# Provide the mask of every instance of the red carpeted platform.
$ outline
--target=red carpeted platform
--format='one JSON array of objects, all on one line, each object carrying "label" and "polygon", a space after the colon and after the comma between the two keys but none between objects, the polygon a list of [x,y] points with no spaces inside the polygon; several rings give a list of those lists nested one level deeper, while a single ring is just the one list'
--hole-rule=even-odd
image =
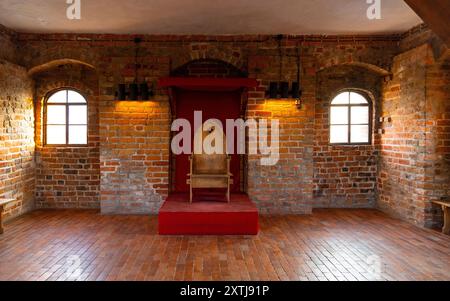
[{"label": "red carpeted platform", "polygon": [[230,203],[225,202],[223,198],[212,195],[197,196],[192,204],[190,204],[188,194],[174,194],[169,196],[160,209],[158,218],[159,222],[159,234],[164,235],[256,235],[259,229],[258,220],[258,212],[255,205],[246,194],[232,194]]}]

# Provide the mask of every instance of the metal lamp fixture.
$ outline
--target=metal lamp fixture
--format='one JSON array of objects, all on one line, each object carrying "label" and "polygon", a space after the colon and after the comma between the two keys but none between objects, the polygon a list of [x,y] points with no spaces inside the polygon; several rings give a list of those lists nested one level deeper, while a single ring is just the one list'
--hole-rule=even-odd
[{"label": "metal lamp fixture", "polygon": [[279,83],[280,91],[280,96],[282,99],[286,99],[289,98],[289,82],[284,82],[284,81]]},{"label": "metal lamp fixture", "polygon": [[297,82],[292,83],[292,96],[295,100],[295,103],[298,109],[301,109],[303,105],[302,97],[301,78],[300,79],[301,71],[301,56],[300,49],[301,48],[297,47],[297,54],[296,52],[297,58]]},{"label": "metal lamp fixture", "polygon": [[300,74],[301,70],[300,51],[298,46],[297,48],[297,56],[296,54],[297,62],[297,81],[291,83],[291,90],[289,90],[289,82],[281,81],[283,70],[283,55],[281,49],[281,42],[284,36],[280,35],[276,37],[279,43],[278,47],[279,51],[279,60],[280,64],[279,71],[279,82],[269,82],[269,89],[267,92],[268,96],[273,99],[278,98],[284,99],[291,98],[296,99],[296,103],[297,107],[301,108],[302,106],[301,95],[302,97],[302,91],[300,83]]},{"label": "metal lamp fixture", "polygon": [[134,82],[128,85],[122,83],[118,84],[117,88],[116,97],[117,100],[147,100],[153,96],[153,91],[149,87],[149,85],[145,81],[139,84],[138,83],[138,70],[140,66],[138,63],[139,46],[143,39],[137,37],[134,41],[136,46],[135,57],[135,77]]},{"label": "metal lamp fixture", "polygon": [[292,85],[291,94],[292,92],[292,98],[297,99],[301,97],[302,90],[301,92],[299,82],[293,82]]},{"label": "metal lamp fixture", "polygon": [[278,96],[278,82],[270,82],[269,87],[269,97],[272,98],[277,98]]}]

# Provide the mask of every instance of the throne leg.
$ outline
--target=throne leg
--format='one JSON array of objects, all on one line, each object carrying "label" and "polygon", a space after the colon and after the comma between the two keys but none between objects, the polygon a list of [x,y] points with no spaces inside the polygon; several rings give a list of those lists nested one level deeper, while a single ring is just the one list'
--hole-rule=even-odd
[{"label": "throne leg", "polygon": [[192,184],[190,184],[190,203],[192,204],[193,197],[193,193]]}]

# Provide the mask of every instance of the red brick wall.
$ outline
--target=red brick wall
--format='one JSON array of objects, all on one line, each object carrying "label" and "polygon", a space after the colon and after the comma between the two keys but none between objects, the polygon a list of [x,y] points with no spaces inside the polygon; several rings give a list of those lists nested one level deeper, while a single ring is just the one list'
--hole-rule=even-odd
[{"label": "red brick wall", "polygon": [[[99,110],[100,114],[100,144],[101,182],[100,191],[102,213],[113,214],[138,213],[156,213],[162,202],[168,194],[169,184],[170,110],[168,96],[164,95],[164,91],[156,91],[157,96],[147,101],[118,101],[110,94],[118,80],[128,83],[133,82],[134,70],[133,57],[125,57],[113,58],[105,57],[102,61],[102,70],[111,76],[100,81],[101,99]],[[154,87],[157,88],[156,83],[160,77],[167,76],[170,69],[169,60],[165,57],[146,56],[141,59],[141,63],[148,68],[141,69],[139,76],[149,82],[155,83]]]},{"label": "red brick wall", "polygon": [[33,209],[34,205],[35,169],[34,158],[34,122],[33,99],[33,82],[28,76],[25,69],[0,58],[0,169],[0,197],[13,198],[17,201],[8,205],[5,214],[5,218],[10,219]]},{"label": "red brick wall", "polygon": [[392,69],[394,78],[383,86],[384,99],[381,108],[381,116],[392,119],[392,121],[383,123],[384,133],[381,138],[381,151],[380,166],[378,182],[379,207],[403,218],[424,225],[426,217],[425,209],[432,206],[426,203],[424,194],[425,186],[426,130],[426,74],[429,51],[429,46],[425,45],[398,55],[394,60]]},{"label": "red brick wall", "polygon": [[376,203],[375,189],[376,183],[378,151],[376,146],[377,140],[377,135],[373,135],[372,145],[364,146],[334,146],[329,144],[329,114],[330,104],[333,98],[344,89],[353,89],[365,94],[372,103],[373,113],[373,120],[372,124],[373,130],[376,134],[378,106],[380,102],[380,90],[382,77],[378,74],[364,68],[351,66],[336,66],[324,70],[319,73],[317,83],[317,98],[315,106],[314,189],[314,207],[328,208],[333,207],[374,207]]},{"label": "red brick wall", "polygon": [[[233,72],[237,69],[260,81],[260,87],[248,93],[247,118],[276,118],[280,120],[280,162],[274,167],[260,166],[259,156],[249,156],[247,189],[250,196],[264,213],[310,213],[313,207],[314,173],[314,121],[316,106],[316,72],[323,68],[341,64],[373,64],[381,68],[386,67],[396,49],[396,38],[388,37],[375,42],[369,37],[347,39],[341,38],[292,37],[282,45],[284,54],[283,71],[280,79],[279,72],[278,42],[271,37],[258,36],[209,37],[203,36],[175,37],[171,36],[145,36],[141,46],[139,63],[142,67],[139,77],[155,84],[159,77],[172,75],[207,76],[236,76]],[[102,211],[109,213],[132,213],[155,212],[168,192],[169,176],[169,137],[170,115],[168,101],[165,91],[158,91],[157,97],[146,103],[114,101],[114,89],[118,82],[132,82],[134,75],[134,45],[132,36],[83,35],[83,40],[79,40],[77,35],[32,35],[21,34],[19,38],[24,62],[30,68],[56,59],[67,58],[79,60],[95,66],[99,81],[100,162],[101,166],[100,193]],[[297,108],[293,100],[268,100],[264,93],[270,81],[286,80],[295,82],[297,75],[296,46],[301,44],[303,100],[303,108]],[[360,206],[373,203],[371,199],[366,201],[345,202],[345,206]],[[368,189],[363,195],[373,198],[371,187],[358,183],[358,190]],[[211,60],[219,60],[227,64],[211,64]],[[363,180],[371,176],[360,173]],[[190,60],[196,63],[186,65]],[[331,203],[339,203],[336,198]],[[378,87],[367,87],[372,90]]]},{"label": "red brick wall", "polygon": [[431,227],[440,226],[442,222],[442,214],[439,208],[432,204],[432,200],[448,200],[450,180],[449,172],[448,123],[449,75],[448,62],[445,58],[445,47],[439,39],[430,31],[426,28],[418,27],[406,35],[399,45],[401,53],[394,58],[392,69],[393,76],[392,80],[385,83],[383,87],[383,101],[381,105],[381,117],[390,117],[392,121],[385,121],[382,125],[385,131],[381,138],[381,149],[378,179],[378,205],[381,209],[407,220],[422,226]]},{"label": "red brick wall", "polygon": [[216,78],[239,77],[247,77],[244,71],[238,69],[232,65],[219,60],[200,59],[198,60],[194,60],[180,67],[175,70],[171,71],[171,76],[178,77],[212,77]]},{"label": "red brick wall", "polygon": [[[37,208],[99,208],[100,178],[98,110],[98,80],[96,74],[91,70],[85,67],[69,65],[65,65],[44,71],[34,75],[37,89],[35,94],[36,112],[36,204]],[[88,147],[58,147],[44,144],[43,137],[43,104],[46,96],[53,91],[62,87],[71,88],[78,90],[87,97],[89,126],[88,131]]]},{"label": "red brick wall", "polygon": [[[427,201],[450,201],[450,57],[446,60],[441,60],[436,62],[427,68],[426,89],[427,122],[426,124],[427,132],[426,143],[427,149],[425,183],[426,194]],[[427,207],[427,225],[434,226],[441,226],[443,215],[439,206],[434,205],[431,209]]]},{"label": "red brick wall", "polygon": [[167,97],[159,97],[151,101],[142,102],[130,101],[102,101],[100,109],[101,164],[101,204],[102,212],[110,214],[141,213],[157,212],[162,202],[168,194],[169,174],[169,145],[170,124],[169,105]]},{"label": "red brick wall", "polygon": [[[258,119],[279,119],[280,142],[279,146],[280,158],[276,166],[261,166],[260,159],[266,156],[256,155],[248,155],[248,194],[257,204],[262,213],[311,213],[312,207],[311,203],[312,189],[312,145],[313,125],[312,118],[313,114],[312,99],[305,99],[305,106],[301,109],[297,108],[293,100],[271,100],[262,98],[263,92],[250,92],[251,97],[248,101],[248,108],[247,117]],[[260,93],[260,98],[256,97]]]},{"label": "red brick wall", "polygon": [[[248,194],[257,204],[261,213],[311,213],[312,207],[311,203],[313,186],[312,181],[313,174],[312,167],[314,119],[315,78],[314,73],[303,76],[301,80],[303,89],[303,104],[300,108],[296,106],[294,99],[268,99],[265,92],[268,88],[270,81],[284,80],[289,81],[297,81],[297,59],[293,57],[284,58],[282,78],[279,78],[279,68],[278,51],[273,51],[249,58],[249,65],[250,77],[259,78],[260,87],[248,92],[247,118],[259,119],[279,119],[279,149],[280,157],[278,163],[274,166],[261,166],[260,159],[267,156],[256,155],[248,155]],[[315,62],[313,57],[306,55],[302,58],[303,67],[301,73],[314,67]],[[292,46],[287,49],[291,55],[295,54],[295,50]]]},{"label": "red brick wall", "polygon": [[[436,46],[434,35],[420,28],[402,36],[374,37],[291,37],[282,43],[284,55],[283,70],[280,79],[277,41],[267,36],[228,36],[224,37],[196,36],[144,36],[140,54],[140,78],[155,83],[159,77],[172,75],[195,76],[235,76],[231,71],[238,69],[261,82],[259,87],[248,93],[247,118],[280,118],[280,144],[281,160],[276,167],[259,166],[259,156],[248,156],[247,191],[263,213],[310,213],[313,207],[372,207],[377,203],[380,208],[422,225],[439,215],[437,208],[431,206],[429,200],[448,196],[445,167],[448,160],[446,136],[448,132],[445,102],[441,100],[438,106],[426,109],[425,101],[438,96],[423,97],[424,87],[429,86],[444,91],[448,85],[446,63],[437,69],[428,69],[430,51],[421,49],[399,54],[427,42]],[[99,95],[98,102],[100,146],[94,152],[99,151],[100,184],[92,182],[89,191],[100,193],[102,211],[108,213],[134,213],[155,212],[168,191],[170,173],[169,166],[170,111],[168,97],[164,90],[158,90],[156,97],[147,102],[114,101],[114,90],[117,83],[134,81],[134,37],[126,35],[47,35],[19,34],[20,60],[29,68],[58,59],[74,59],[93,65],[96,69]],[[374,135],[373,146],[337,147],[328,145],[328,105],[334,92],[346,88],[357,88],[368,92],[374,102],[374,132],[377,128],[378,116],[391,117],[393,122],[383,122],[384,136]],[[271,100],[266,98],[264,92],[270,81],[296,81],[296,48],[301,44],[303,107],[298,109],[292,100]],[[52,156],[61,161],[63,151],[51,150],[39,166],[37,195],[42,199],[42,205],[63,203],[66,198],[50,193],[55,189],[54,180],[46,177],[60,172],[64,167],[52,167]],[[426,147],[430,140],[431,128],[436,129],[434,148]],[[380,86],[389,70],[394,74],[392,80]],[[89,163],[81,169],[71,164],[68,169],[82,171]],[[222,61],[227,64],[211,64],[211,60]],[[41,149],[38,158],[42,158]]]}]

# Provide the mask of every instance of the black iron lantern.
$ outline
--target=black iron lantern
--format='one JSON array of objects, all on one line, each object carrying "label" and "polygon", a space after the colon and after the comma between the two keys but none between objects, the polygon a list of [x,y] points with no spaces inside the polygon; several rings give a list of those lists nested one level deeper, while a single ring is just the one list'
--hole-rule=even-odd
[{"label": "black iron lantern", "polygon": [[139,92],[141,96],[141,100],[146,100],[153,96],[151,92],[148,87],[148,84],[146,83],[141,83],[139,87]]},{"label": "black iron lantern", "polygon": [[129,85],[129,100],[138,100],[139,96],[138,85],[135,83],[133,83]]},{"label": "black iron lantern", "polygon": [[281,98],[285,99],[288,98],[289,98],[289,83],[287,82],[280,82],[280,92]]},{"label": "black iron lantern", "polygon": [[125,100],[126,98],[126,85],[124,84],[118,84],[117,95],[117,99],[120,100]]},{"label": "black iron lantern", "polygon": [[292,84],[292,88],[291,95],[292,93],[292,98],[297,99],[301,97],[301,92],[299,82],[293,82]]},{"label": "black iron lantern", "polygon": [[269,97],[272,98],[277,98],[278,94],[278,82],[271,82],[269,86]]},{"label": "black iron lantern", "polygon": [[139,53],[139,45],[143,40],[137,36],[134,41],[136,45],[135,56],[135,77],[134,82],[129,85],[127,90],[127,84],[118,84],[117,91],[116,95],[118,100],[148,100],[152,95],[153,97],[153,92],[149,88],[148,84],[145,82],[138,84],[138,70],[141,66],[138,61]]},{"label": "black iron lantern", "polygon": [[278,47],[279,53],[279,82],[270,82],[269,86],[269,90],[266,92],[271,99],[278,98],[286,99],[291,98],[295,99],[296,103],[299,108],[301,107],[302,103],[301,96],[302,98],[301,75],[301,55],[300,48],[301,47],[297,46],[297,55],[289,57],[297,57],[297,80],[294,82],[292,82],[291,91],[289,88],[290,82],[286,81],[282,81],[283,69],[283,53],[281,47],[281,42],[284,36],[280,35],[276,37],[279,43]]}]

